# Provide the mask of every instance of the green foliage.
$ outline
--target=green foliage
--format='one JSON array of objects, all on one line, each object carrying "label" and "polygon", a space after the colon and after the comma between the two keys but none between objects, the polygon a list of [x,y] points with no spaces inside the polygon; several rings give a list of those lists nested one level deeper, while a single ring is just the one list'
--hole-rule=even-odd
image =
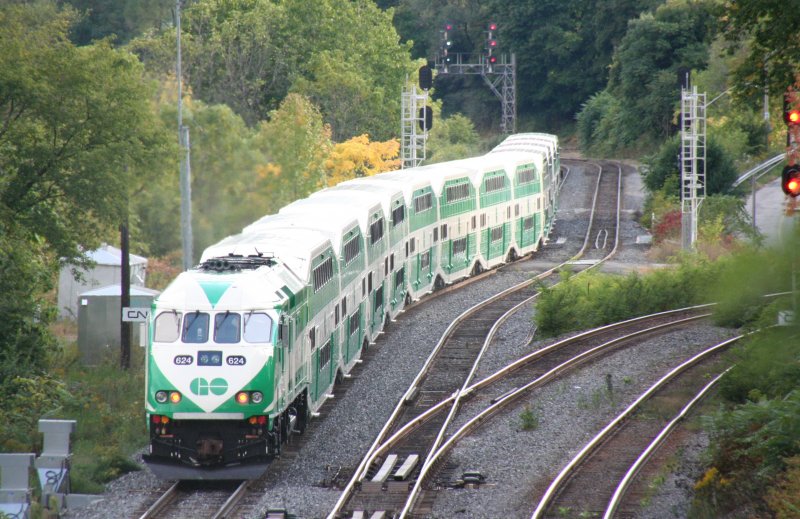
[{"label": "green foliage", "polygon": [[165,22],[171,20],[171,9],[175,4],[161,0],[67,0],[75,9],[83,14],[72,30],[72,38],[77,44],[82,45],[88,44],[95,40],[113,36],[116,43],[125,43],[135,36],[149,29],[157,29]]},{"label": "green foliage", "polygon": [[[647,173],[644,177],[644,184],[647,189],[652,192],[659,190],[671,179],[680,177],[680,166],[678,160],[680,149],[680,136],[675,136],[664,142],[655,154],[645,158],[644,161],[647,166]],[[707,141],[706,154],[706,195],[729,192],[733,183],[738,176],[735,165],[731,157],[712,135]],[[669,194],[680,198],[680,185],[672,181],[669,186],[675,190]]]},{"label": "green foliage", "polygon": [[38,422],[39,418],[51,418],[74,398],[65,383],[49,375],[37,375],[25,377],[21,376],[4,379],[0,387],[0,421],[3,425],[3,433],[0,442],[0,452],[36,452],[39,445]]},{"label": "green foliage", "polygon": [[711,467],[704,478],[695,486],[699,500],[715,504],[717,513],[724,513],[744,504],[755,504],[760,508],[764,508],[761,497],[774,479],[785,468],[785,459],[800,454],[800,443],[796,442],[800,434],[800,390],[793,390],[784,399],[763,400],[743,404],[729,410],[720,411],[706,421],[712,440],[710,451]]},{"label": "green foliage", "polygon": [[262,122],[253,140],[254,147],[261,151],[268,162],[257,167],[258,177],[254,191],[263,195],[269,204],[263,214],[267,214],[311,193],[324,185],[326,180],[324,162],[329,153],[331,145],[327,129],[323,124],[322,116],[313,104],[306,98],[297,94],[289,94],[278,109],[270,113],[269,122]]},{"label": "green foliage", "polygon": [[672,133],[679,92],[677,73],[681,67],[702,68],[708,60],[708,47],[715,33],[715,25],[711,7],[713,2],[690,2],[676,0],[666,2],[653,12],[647,12],[628,23],[627,31],[617,47],[609,71],[609,79],[605,90],[591,98],[583,107],[578,116],[580,144],[586,152],[607,155],[642,146],[651,147]]},{"label": "green foliage", "polygon": [[790,519],[800,516],[800,456],[794,456],[786,460],[787,469],[769,490],[765,500],[777,519]]},{"label": "green foliage", "polygon": [[549,288],[544,287],[536,306],[535,320],[539,331],[546,336],[554,336],[571,331],[591,328],[641,315],[687,306],[708,301],[709,288],[714,282],[717,272],[716,266],[703,261],[686,258],[677,268],[657,270],[645,276],[634,273],[623,276],[604,274],[594,272],[577,276],[562,276],[562,283]]},{"label": "green foliage", "polygon": [[620,124],[619,118],[621,111],[620,101],[610,94],[606,89],[592,96],[583,105],[577,116],[577,133],[579,146],[588,154],[601,156],[611,154],[614,150],[619,149],[635,141],[636,136],[630,133],[625,125]]},{"label": "green foliage", "polygon": [[531,408],[530,405],[526,405],[520,413],[519,417],[520,423],[520,428],[524,431],[531,431],[536,430],[539,426],[539,417],[538,413]]},{"label": "green foliage", "polygon": [[[267,213],[266,208],[260,203],[242,203],[249,200],[253,188],[256,166],[264,161],[263,155],[251,144],[254,132],[247,127],[242,119],[226,105],[209,106],[199,101],[188,102],[184,116],[184,123],[190,127],[192,144],[191,164],[192,168],[192,202],[194,210],[192,215],[194,247],[198,257],[203,248],[227,236],[238,232],[247,224]],[[170,176],[176,177],[175,172],[170,172]]]},{"label": "green foliage", "polygon": [[169,149],[163,129],[149,105],[151,90],[142,77],[142,67],[130,54],[112,49],[106,42],[77,48],[67,39],[67,31],[74,17],[70,11],[59,12],[51,2],[39,2],[32,4],[6,6],[0,9],[0,99],[0,177],[0,222],[12,221],[43,238],[57,257],[74,259],[80,255],[79,246],[93,248],[99,244],[104,233],[118,225],[127,213],[125,202],[130,184],[146,183],[158,171],[157,164]]},{"label": "green foliage", "polygon": [[[334,138],[342,140],[365,133],[375,140],[387,140],[397,133],[397,115],[400,111],[400,90],[407,75],[415,72],[419,64],[411,61],[409,54],[410,44],[401,44],[392,24],[392,13],[380,11],[370,0],[324,0],[312,2],[293,0],[274,2],[267,0],[200,0],[187,7],[182,28],[185,33],[185,73],[194,96],[210,104],[227,104],[251,126],[268,118],[290,92],[301,94],[311,99],[321,110],[325,122],[331,126]],[[174,29],[143,36],[131,42],[130,48],[154,71],[165,74],[174,64]]]},{"label": "green foliage", "polygon": [[96,367],[81,366],[77,361],[77,353],[73,344],[61,353],[52,357],[48,375],[20,377],[5,380],[0,386],[0,421],[3,425],[0,437],[0,452],[39,452],[41,448],[41,435],[38,431],[38,420],[42,418],[77,420],[77,430],[72,439],[72,492],[101,493],[103,484],[129,471],[139,469],[138,465],[130,461],[130,456],[146,442],[145,422],[142,416],[144,376],[142,349],[133,349],[132,370],[121,371],[113,354],[106,363]]},{"label": "green foliage", "polygon": [[800,9],[787,8],[788,4],[766,0],[750,0],[746,2],[726,2],[719,5],[718,9],[723,33],[733,48],[741,47],[746,41],[746,55],[744,60],[735,67],[734,74],[738,94],[756,102],[763,94],[762,87],[764,83],[765,73],[771,94],[776,95],[782,94],[788,86],[794,83],[800,62],[800,40],[797,36],[797,28],[800,24]]},{"label": "green foliage", "polygon": [[12,222],[0,223],[0,291],[3,295],[0,302],[0,384],[17,376],[29,376],[44,368],[46,353],[53,347],[54,342],[46,326],[55,316],[55,307],[44,298],[45,293],[51,289],[54,276],[54,265],[43,240]]},{"label": "green foliage", "polygon": [[719,267],[714,284],[710,286],[709,294],[718,304],[715,310],[715,321],[722,326],[738,327],[756,321],[770,302],[761,297],[765,294],[781,292],[785,290],[791,279],[790,258],[788,251],[774,250],[757,250],[743,249],[733,256],[721,258],[717,263]]},{"label": "green foliage", "polygon": [[446,118],[438,118],[430,132],[430,136],[427,145],[427,149],[431,157],[425,163],[435,163],[475,156],[479,153],[479,137],[470,119],[460,114],[455,114]]},{"label": "green foliage", "polygon": [[722,396],[731,403],[742,404],[748,401],[758,402],[763,399],[782,399],[798,386],[800,378],[800,365],[797,361],[800,356],[800,336],[796,327],[783,327],[763,330],[736,349],[737,363],[721,382],[720,389]]}]

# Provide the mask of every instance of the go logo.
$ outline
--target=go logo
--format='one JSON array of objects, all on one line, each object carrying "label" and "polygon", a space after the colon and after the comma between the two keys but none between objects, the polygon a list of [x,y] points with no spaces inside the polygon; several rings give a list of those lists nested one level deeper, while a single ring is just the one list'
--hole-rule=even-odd
[{"label": "go logo", "polygon": [[209,392],[215,395],[220,396],[224,394],[227,391],[228,387],[226,380],[219,378],[212,379],[210,382],[203,378],[196,378],[190,382],[190,389],[193,394],[200,396],[205,396],[209,395]]}]

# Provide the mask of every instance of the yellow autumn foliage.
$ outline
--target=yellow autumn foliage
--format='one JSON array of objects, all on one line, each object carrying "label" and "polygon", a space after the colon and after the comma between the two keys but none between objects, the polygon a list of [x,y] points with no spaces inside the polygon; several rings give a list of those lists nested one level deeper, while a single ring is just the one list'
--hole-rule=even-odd
[{"label": "yellow autumn foliage", "polygon": [[344,181],[359,177],[371,176],[383,172],[399,169],[401,162],[399,156],[399,142],[395,139],[382,142],[370,142],[368,135],[364,134],[336,144],[333,148],[329,156],[325,161],[324,166],[326,175],[327,185],[332,186]]}]

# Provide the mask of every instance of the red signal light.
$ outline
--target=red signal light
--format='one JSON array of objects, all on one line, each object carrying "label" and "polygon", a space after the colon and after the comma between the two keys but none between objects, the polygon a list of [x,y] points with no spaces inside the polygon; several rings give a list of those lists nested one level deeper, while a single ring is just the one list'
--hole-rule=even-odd
[{"label": "red signal light", "polygon": [[489,23],[488,27],[489,31],[496,31],[498,26],[497,25],[496,23]]},{"label": "red signal light", "polygon": [[488,41],[488,44],[490,48],[494,48],[497,47],[497,40],[496,40],[493,39]]},{"label": "red signal light", "polygon": [[785,166],[782,173],[782,188],[785,194],[794,197],[800,196],[800,166],[795,165],[793,166]]},{"label": "red signal light", "polygon": [[496,56],[492,55],[494,56],[489,56],[488,60],[490,64],[495,64],[497,61],[497,56]]},{"label": "red signal light", "polygon": [[445,23],[444,29],[445,31],[449,31],[453,29],[453,28],[452,24],[447,23],[446,25]]}]

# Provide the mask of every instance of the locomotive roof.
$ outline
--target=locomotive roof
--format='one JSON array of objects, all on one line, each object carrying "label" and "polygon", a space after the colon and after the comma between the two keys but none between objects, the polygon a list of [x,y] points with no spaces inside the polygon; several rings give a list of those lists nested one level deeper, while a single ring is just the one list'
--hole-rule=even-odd
[{"label": "locomotive roof", "polygon": [[229,254],[245,256],[257,255],[261,254],[278,258],[297,276],[305,282],[309,279],[311,260],[332,245],[327,234],[315,229],[295,228],[279,228],[275,229],[263,228],[247,233],[242,233],[228,237],[218,243],[207,248],[201,258],[201,262],[212,258],[229,256]]}]

